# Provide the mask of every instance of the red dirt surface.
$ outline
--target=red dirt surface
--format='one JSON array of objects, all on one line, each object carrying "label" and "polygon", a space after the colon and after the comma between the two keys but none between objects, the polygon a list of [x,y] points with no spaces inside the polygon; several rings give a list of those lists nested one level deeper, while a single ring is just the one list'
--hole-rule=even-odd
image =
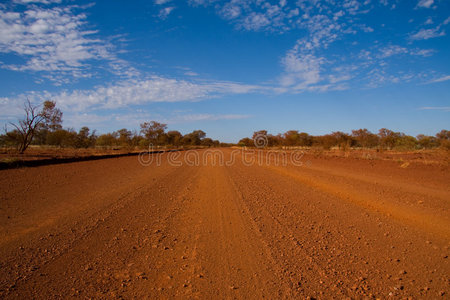
[{"label": "red dirt surface", "polygon": [[129,153],[133,153],[138,152],[143,150],[128,149],[124,148],[111,149],[91,148],[61,148],[51,147],[35,146],[31,146],[22,154],[18,153],[18,151],[14,149],[2,149],[0,152],[0,162],[20,161],[41,160],[47,159],[70,158],[74,158],[90,156],[96,156],[109,155]]},{"label": "red dirt surface", "polygon": [[265,153],[262,164],[250,164],[239,155],[231,154],[236,149],[219,149],[227,162],[234,155],[235,161],[226,165],[221,164],[203,150],[189,152],[202,158],[197,166],[182,160],[188,152],[176,154],[179,159],[175,164],[171,153],[161,154],[161,164],[141,165],[136,157],[128,157],[0,171],[0,298],[15,299],[76,297],[87,298],[202,298],[272,299],[277,298],[386,298],[390,296],[397,298],[448,298],[450,291],[449,247],[450,243],[450,173],[448,167],[437,164],[410,163],[406,166],[398,161],[362,159],[305,155],[300,166],[289,162],[284,166]]}]

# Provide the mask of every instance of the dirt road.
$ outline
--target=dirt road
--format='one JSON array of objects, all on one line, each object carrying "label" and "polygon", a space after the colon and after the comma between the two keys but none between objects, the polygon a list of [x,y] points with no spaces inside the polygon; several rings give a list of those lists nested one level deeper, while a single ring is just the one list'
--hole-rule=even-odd
[{"label": "dirt road", "polygon": [[41,299],[68,297],[93,298],[159,298],[242,299],[375,297],[449,298],[450,290],[450,174],[449,169],[433,165],[413,164],[401,167],[399,162],[301,156],[295,161],[280,162],[277,156],[265,153],[260,157],[239,153],[232,149],[221,149],[213,155],[204,150],[180,154],[164,154],[147,166],[140,165],[136,157],[128,157],[41,167],[0,171],[0,298]]}]

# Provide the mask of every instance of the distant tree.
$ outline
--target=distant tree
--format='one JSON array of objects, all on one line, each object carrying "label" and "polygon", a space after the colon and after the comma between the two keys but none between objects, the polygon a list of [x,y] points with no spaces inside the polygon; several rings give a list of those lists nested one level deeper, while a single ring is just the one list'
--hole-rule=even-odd
[{"label": "distant tree", "polygon": [[392,149],[395,147],[397,140],[401,135],[400,133],[391,131],[391,130],[385,128],[381,128],[383,129],[380,129],[378,135],[380,139],[380,146],[383,148]]},{"label": "distant tree", "polygon": [[138,134],[136,130],[134,130],[132,131],[131,142],[130,142],[133,147],[138,147],[140,143],[141,140],[144,140],[144,138]]},{"label": "distant tree", "polygon": [[247,137],[242,139],[238,142],[239,147],[240,146],[243,147],[250,147],[254,146],[253,141],[253,140]]},{"label": "distant tree", "polygon": [[90,134],[90,129],[87,127],[82,127],[78,133],[76,137],[75,146],[77,148],[86,148],[90,147],[95,146],[96,139],[95,130],[91,133]]},{"label": "distant tree", "polygon": [[421,148],[428,149],[434,148],[439,146],[439,141],[436,137],[432,136],[428,136],[421,134],[420,134],[416,136],[418,144]]},{"label": "distant tree", "polygon": [[16,133],[13,134],[17,139],[18,149],[19,153],[23,153],[28,147],[31,143],[40,125],[44,122],[46,118],[45,111],[38,111],[39,105],[32,105],[28,98],[24,105],[25,117],[17,122],[19,124],[9,123],[16,128]]},{"label": "distant tree", "polygon": [[118,143],[117,139],[118,135],[116,132],[112,132],[114,133],[109,133],[103,134],[99,136],[98,137],[96,141],[96,145],[103,147],[111,147],[117,145]]},{"label": "distant tree", "polygon": [[183,137],[182,141],[184,145],[201,145],[202,139],[204,139],[206,135],[206,134],[204,131],[200,130],[195,130],[192,132],[187,134]]},{"label": "distant tree", "polygon": [[210,138],[205,138],[201,141],[201,145],[205,146],[210,147],[214,146],[214,141]]},{"label": "distant tree", "polygon": [[340,149],[346,150],[352,146],[352,137],[349,135],[343,132],[337,131],[338,132],[333,132],[331,135],[335,138],[336,144],[339,148]]},{"label": "distant tree", "polygon": [[298,144],[299,146],[308,147],[312,146],[313,141],[313,137],[308,134],[309,133],[301,132],[298,136]]},{"label": "distant tree", "polygon": [[50,143],[47,141],[49,134],[57,130],[62,130],[62,118],[63,114],[61,110],[56,107],[56,102],[47,100],[48,101],[44,101],[42,111],[41,113],[43,117],[43,121],[37,127],[35,136],[34,143],[39,145],[48,144]]},{"label": "distant tree", "polygon": [[179,131],[169,131],[168,133],[167,131],[168,144],[173,146],[178,147],[182,144],[181,143],[183,136]]},{"label": "distant tree", "polygon": [[260,130],[255,132],[254,131],[252,138],[254,140],[258,137],[262,137],[260,136],[267,137],[268,135],[268,134],[267,130]]},{"label": "distant tree", "polygon": [[18,144],[21,138],[21,135],[19,131],[17,130],[7,131],[6,127],[5,129],[5,134],[1,136],[0,142],[2,146],[11,147],[18,147]]},{"label": "distant tree", "polygon": [[450,131],[448,130],[441,130],[440,132],[436,134],[436,136],[439,141],[440,146],[445,149],[450,150]]},{"label": "distant tree", "polygon": [[57,108],[56,107],[56,102],[52,101],[44,101],[43,106],[42,115],[44,119],[43,126],[44,127],[49,130],[52,131],[58,130],[62,129],[62,118],[63,114],[61,110]]},{"label": "distant tree", "polygon": [[260,130],[254,132],[252,138],[254,146],[261,148],[269,146],[269,143],[268,134],[267,130]]},{"label": "distant tree", "polygon": [[47,144],[50,145],[62,147],[70,147],[74,146],[75,142],[76,133],[75,132],[63,129],[58,129],[47,133]]},{"label": "distant tree", "polygon": [[331,134],[326,134],[328,135],[316,136],[314,138],[314,144],[321,147],[325,150],[329,150],[333,147],[337,145],[337,141],[336,136],[334,136]]},{"label": "distant tree", "polygon": [[357,146],[365,148],[372,148],[377,146],[379,142],[379,139],[377,135],[373,133],[366,129],[359,129],[357,130],[352,130],[352,136],[355,140]]},{"label": "distant tree", "polygon": [[140,124],[141,130],[141,134],[145,135],[144,136],[149,142],[150,143],[154,145],[159,145],[163,143],[163,136],[165,135],[165,131],[167,128],[167,124],[160,123],[155,121],[150,121],[152,122],[147,122]]},{"label": "distant tree", "polygon": [[441,130],[440,132],[436,134],[436,137],[440,140],[450,140],[450,131],[448,130]]},{"label": "distant tree", "polygon": [[120,146],[125,147],[130,147],[132,143],[132,139],[133,135],[132,132],[124,128],[119,130],[118,130],[116,134],[118,135],[117,141]]},{"label": "distant tree", "polygon": [[267,135],[268,142],[268,146],[271,147],[278,146],[282,146],[284,140],[282,134],[274,135],[268,134],[270,135]]},{"label": "distant tree", "polygon": [[300,144],[300,140],[299,133],[297,130],[290,130],[283,134],[283,136],[284,142],[282,143],[286,146],[297,146]]},{"label": "distant tree", "polygon": [[397,136],[395,148],[399,149],[408,150],[412,150],[416,148],[417,148],[418,142],[415,137],[403,134],[400,134]]}]

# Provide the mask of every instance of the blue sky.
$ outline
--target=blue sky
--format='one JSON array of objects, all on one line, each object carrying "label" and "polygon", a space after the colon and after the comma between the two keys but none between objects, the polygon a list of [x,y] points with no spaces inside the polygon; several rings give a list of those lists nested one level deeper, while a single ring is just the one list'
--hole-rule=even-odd
[{"label": "blue sky", "polygon": [[227,0],[152,0],[110,1],[14,0],[0,4],[0,125],[5,124],[21,116],[21,106],[27,97],[36,104],[50,98],[64,111],[63,126],[77,128],[87,126],[101,133],[122,128],[135,129],[144,121],[157,120],[184,133],[197,129],[203,129],[210,137],[224,141],[235,142],[257,130],[265,129],[274,134],[293,129],[317,134],[363,128],[376,132],[383,127],[413,135],[421,133],[434,134],[442,129],[450,129],[450,1],[436,0],[394,1],[390,0],[340,1],[301,0],[297,1]]}]

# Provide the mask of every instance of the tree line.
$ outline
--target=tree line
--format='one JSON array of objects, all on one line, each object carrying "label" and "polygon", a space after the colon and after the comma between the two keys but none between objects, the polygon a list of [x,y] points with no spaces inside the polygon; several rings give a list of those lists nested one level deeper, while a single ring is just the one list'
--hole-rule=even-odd
[{"label": "tree line", "polygon": [[351,134],[338,131],[319,136],[314,136],[307,133],[296,130],[290,130],[286,132],[275,135],[270,134],[265,130],[256,131],[251,138],[247,137],[240,140],[238,146],[254,147],[257,139],[263,137],[264,141],[264,146],[273,147],[281,146],[286,147],[320,147],[326,150],[333,148],[344,150],[351,148],[395,149],[402,150],[427,149],[439,148],[439,147],[450,150],[450,131],[446,130],[442,130],[434,136],[420,134],[415,137],[399,132],[395,132],[386,128],[382,128],[375,134],[366,129],[352,130]]},{"label": "tree line", "polygon": [[52,101],[46,101],[41,105],[33,105],[28,99],[24,105],[24,110],[25,116],[16,123],[9,123],[14,128],[9,131],[5,125],[4,134],[0,135],[0,145],[4,147],[16,147],[21,154],[31,145],[45,145],[72,148],[87,148],[94,147],[134,149],[135,148],[147,148],[151,146],[168,146],[176,148],[186,146],[197,146],[216,147],[225,145],[216,140],[206,137],[206,133],[201,130],[195,130],[192,132],[184,135],[175,130],[167,131],[167,124],[160,123],[155,121],[145,122],[140,125],[140,131],[132,131],[125,128],[109,133],[99,134],[87,127],[82,127],[78,132],[71,128],[62,128],[62,111],[56,107],[56,103]]},{"label": "tree line", "polygon": [[[175,147],[194,146],[204,146],[209,147],[230,146],[207,137],[205,132],[199,129],[184,135],[175,130],[167,131],[167,125],[156,121],[145,122],[141,124],[139,132],[129,130],[125,128],[109,133],[99,134],[87,127],[82,127],[78,132],[71,128],[62,128],[62,121],[63,114],[54,101],[46,101],[39,105],[33,105],[28,99],[24,104],[24,117],[16,123],[10,123],[13,129],[8,131],[5,125],[4,134],[0,135],[0,145],[4,147],[16,147],[21,154],[31,145],[45,145],[72,148],[87,148],[94,147],[135,149],[136,148],[147,148],[151,145],[156,147],[163,146]],[[442,148],[450,150],[450,131],[442,130],[434,136],[422,135],[413,136],[383,128],[377,133],[373,133],[366,129],[352,130],[351,134],[338,131],[319,136],[315,136],[296,130],[291,130],[276,135],[270,134],[265,130],[256,131],[251,138],[247,137],[240,140],[238,145],[249,147],[259,146],[276,147],[320,147],[326,150],[337,148],[344,150],[352,148],[396,149],[405,150]],[[263,138],[260,141],[256,142],[257,138]]]}]

